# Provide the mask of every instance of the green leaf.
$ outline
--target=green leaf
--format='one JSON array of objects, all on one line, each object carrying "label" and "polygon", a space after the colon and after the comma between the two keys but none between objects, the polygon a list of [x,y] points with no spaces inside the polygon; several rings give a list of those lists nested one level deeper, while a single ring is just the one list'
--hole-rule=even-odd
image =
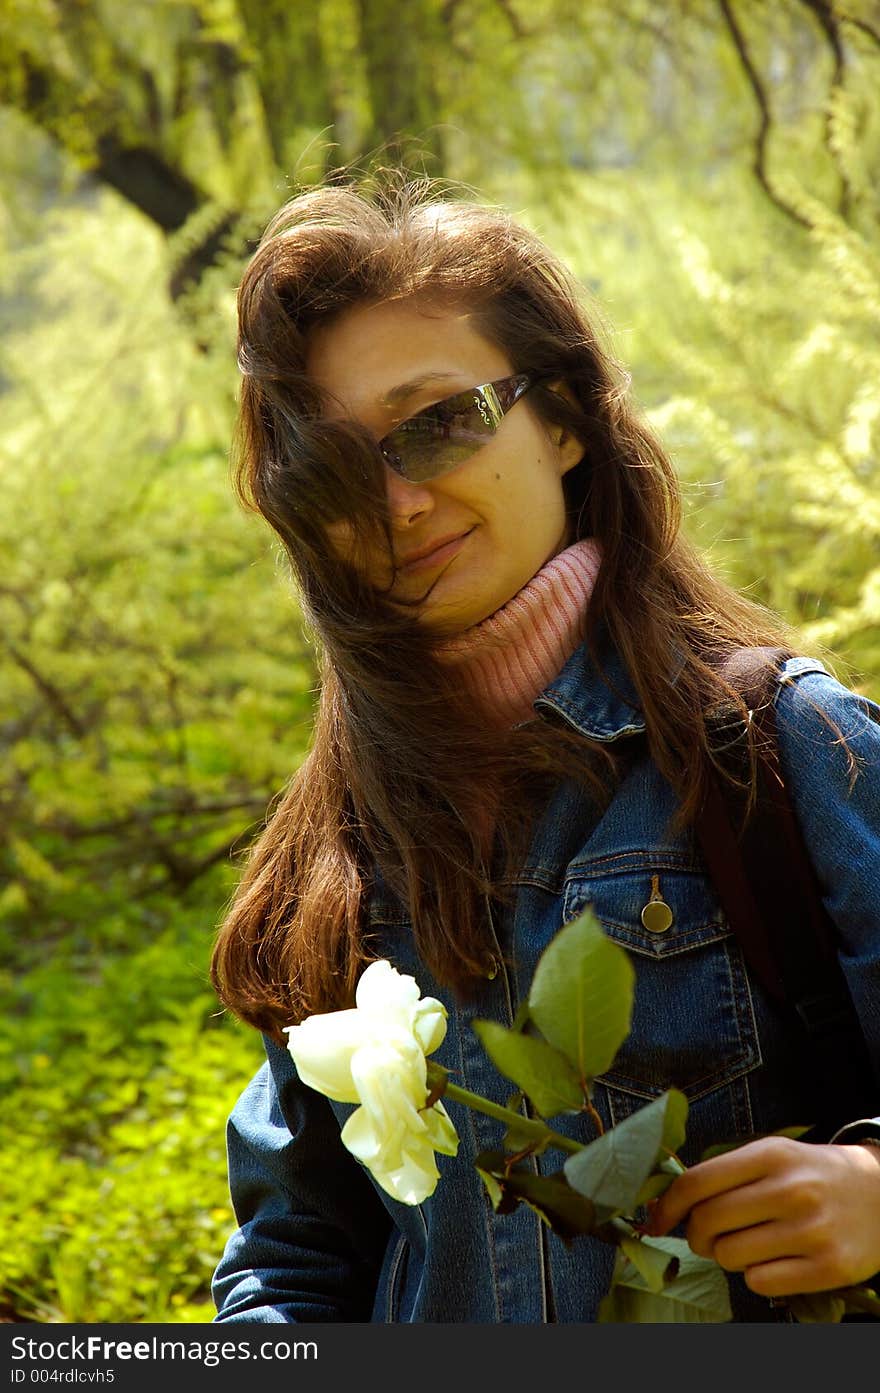
[{"label": "green leaf", "polygon": [[501,1187],[495,1177],[489,1172],[483,1169],[479,1166],[476,1166],[477,1171],[483,1181],[494,1209],[497,1211],[503,1196],[503,1192]]},{"label": "green leaf", "polygon": [[[669,1280],[679,1272],[679,1259],[654,1245],[650,1239],[622,1236],[620,1244],[621,1251],[641,1276],[651,1292],[660,1292],[669,1273]],[[674,1271],[668,1271],[674,1264]]]},{"label": "green leaf", "polygon": [[[501,1152],[483,1152],[476,1157],[475,1164],[487,1185],[496,1212],[502,1214],[512,1212],[520,1202],[524,1202],[568,1245],[578,1235],[593,1232],[596,1226],[595,1208],[588,1199],[573,1190],[559,1171],[544,1177],[533,1172],[509,1167],[509,1159]],[[487,1176],[495,1183],[489,1188]]]},{"label": "green leaf", "polygon": [[489,1020],[478,1020],[473,1023],[473,1028],[491,1059],[501,1073],[515,1082],[531,1100],[539,1114],[546,1118],[562,1112],[580,1111],[584,1103],[583,1089],[576,1074],[566,1058],[544,1040],[518,1033]]},{"label": "green leaf", "polygon": [[636,1206],[645,1205],[665,1192],[675,1177],[667,1172],[655,1172],[649,1175],[641,1187],[636,1198]]},{"label": "green leaf", "polygon": [[693,1254],[684,1240],[663,1238],[643,1241],[679,1260],[677,1274],[658,1291],[651,1290],[644,1277],[620,1248],[610,1291],[599,1306],[598,1321],[602,1323],[722,1323],[732,1320],[727,1277],[718,1264]]},{"label": "green leaf", "polygon": [[634,986],[634,971],[626,952],[607,938],[590,908],[558,931],[538,961],[528,999],[530,1016],[547,1040],[567,1057],[584,1081],[589,1081],[609,1069],[630,1027]]},{"label": "green leaf", "polygon": [[511,1123],[503,1137],[503,1144],[507,1152],[516,1153],[528,1152],[534,1155],[540,1155],[547,1151],[551,1144],[549,1136],[544,1139],[536,1138],[529,1132],[518,1127],[516,1123]]},{"label": "green leaf", "polygon": [[714,1157],[722,1155],[734,1150],[745,1144],[742,1140],[723,1143],[716,1143],[704,1149],[697,1160],[701,1163]]},{"label": "green leaf", "polygon": [[747,1137],[719,1143],[709,1146],[700,1154],[699,1161],[701,1162],[737,1149],[752,1141],[760,1139],[765,1136],[778,1136],[798,1139],[810,1130],[810,1126],[792,1126],[770,1133],[757,1133]]},{"label": "green leaf", "polygon": [[504,1150],[512,1152],[531,1152],[531,1156],[542,1156],[550,1147],[550,1138],[537,1139],[528,1131],[520,1130],[516,1123],[511,1123],[504,1135]]},{"label": "green leaf", "polygon": [[521,1000],[517,1008],[514,1018],[512,1027],[514,1031],[521,1032],[526,1028],[530,1020],[528,1000]]},{"label": "green leaf", "polygon": [[834,1294],[844,1299],[846,1306],[846,1314],[867,1313],[875,1319],[880,1319],[880,1295],[876,1284],[872,1286],[862,1284],[857,1286],[849,1286],[836,1289]]},{"label": "green leaf", "polygon": [[[511,1123],[504,1134],[503,1143],[506,1150],[513,1153],[528,1151],[532,1154],[538,1155],[547,1150],[550,1143],[549,1136],[546,1140],[537,1139],[528,1128],[530,1120],[523,1116],[521,1120],[524,1125],[521,1129],[516,1122]],[[521,1109],[524,1097],[522,1091],[518,1090],[505,1099],[505,1107],[510,1111],[516,1113]]]},{"label": "green leaf", "polygon": [[876,1319],[880,1317],[880,1299],[876,1290],[866,1285],[835,1288],[828,1291],[793,1295],[784,1299],[784,1304],[800,1323],[838,1323],[847,1314],[867,1313]]},{"label": "green leaf", "polygon": [[785,1304],[799,1323],[837,1323],[841,1321],[846,1309],[845,1298],[832,1291],[824,1291],[797,1295],[786,1298]]},{"label": "green leaf", "polygon": [[569,1183],[581,1193],[589,1196],[601,1212],[630,1214],[640,1204],[643,1187],[659,1161],[667,1152],[677,1150],[683,1141],[688,1108],[687,1099],[678,1090],[669,1090],[651,1103],[626,1118],[566,1161],[564,1171]]}]

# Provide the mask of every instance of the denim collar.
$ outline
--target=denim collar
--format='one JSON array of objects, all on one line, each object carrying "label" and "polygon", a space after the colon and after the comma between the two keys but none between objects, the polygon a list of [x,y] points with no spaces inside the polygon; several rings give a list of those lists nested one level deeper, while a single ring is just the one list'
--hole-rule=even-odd
[{"label": "denim collar", "polygon": [[578,732],[597,741],[612,742],[623,736],[645,732],[645,723],[634,686],[617,651],[604,634],[595,646],[595,657],[590,653],[586,642],[579,645],[556,678],[534,701],[534,710],[540,714],[552,710]]}]

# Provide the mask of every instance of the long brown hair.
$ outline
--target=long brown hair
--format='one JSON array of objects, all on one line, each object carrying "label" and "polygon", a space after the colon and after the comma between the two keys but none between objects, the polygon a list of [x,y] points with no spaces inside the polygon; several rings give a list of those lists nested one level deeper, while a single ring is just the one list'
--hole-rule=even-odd
[{"label": "long brown hair", "polygon": [[[309,329],[355,304],[413,297],[467,307],[481,333],[506,351],[513,369],[568,383],[570,399],[538,386],[527,400],[547,424],[567,427],[585,445],[583,461],[564,477],[572,538],[595,537],[602,547],[602,564],[589,609],[589,645],[602,629],[619,652],[638,692],[652,757],[679,794],[679,825],[692,820],[703,796],[709,760],[708,713],[738,697],[717,671],[725,654],[744,644],[792,645],[781,622],[716,579],[680,532],[680,492],[671,462],[631,403],[627,377],[603,346],[579,284],[541,241],[497,208],[437,196],[427,184],[397,184],[384,188],[321,187],[293,199],[272,219],[244,275],[238,297],[241,392],[236,441],[236,486],[243,503],[264,515],[284,544],[319,655],[321,688],[311,747],[255,843],[215,945],[211,976],[222,1001],[239,1016],[283,1042],[280,1028],[310,1013],[350,1006],[357,977],[371,955],[364,908],[377,873],[410,911],[417,948],[438,982],[463,993],[487,967],[486,897],[504,894],[525,844],[530,818],[550,780],[572,776],[605,800],[613,790],[616,764],[608,752],[550,720],[501,733],[464,709],[448,666],[436,661],[427,632],[363,583],[359,566],[336,560],[327,543],[326,526],[338,517],[356,518],[361,537],[391,541],[382,456],[369,435],[354,423],[322,420],[319,395],[304,371]],[[487,821],[497,823],[496,855],[489,864],[484,834]]]}]

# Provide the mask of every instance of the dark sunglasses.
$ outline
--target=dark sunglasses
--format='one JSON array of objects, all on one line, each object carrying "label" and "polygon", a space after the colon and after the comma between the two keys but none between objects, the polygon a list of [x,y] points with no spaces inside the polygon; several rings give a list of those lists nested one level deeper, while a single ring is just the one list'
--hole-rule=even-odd
[{"label": "dark sunglasses", "polygon": [[428,481],[456,468],[481,448],[499,427],[505,415],[537,379],[527,374],[516,374],[490,383],[478,385],[437,402],[400,424],[378,443],[388,465],[411,483]]}]

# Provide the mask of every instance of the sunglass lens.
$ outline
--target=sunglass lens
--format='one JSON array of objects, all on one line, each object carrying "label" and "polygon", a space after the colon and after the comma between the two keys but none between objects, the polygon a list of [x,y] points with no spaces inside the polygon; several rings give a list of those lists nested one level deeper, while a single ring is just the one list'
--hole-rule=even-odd
[{"label": "sunglass lens", "polygon": [[[397,427],[382,443],[390,463],[410,481],[419,482],[436,477],[457,467],[484,445],[487,437],[493,433],[496,423],[483,404],[477,401],[473,390],[435,404]],[[400,461],[396,466],[390,458],[392,454]]]}]

